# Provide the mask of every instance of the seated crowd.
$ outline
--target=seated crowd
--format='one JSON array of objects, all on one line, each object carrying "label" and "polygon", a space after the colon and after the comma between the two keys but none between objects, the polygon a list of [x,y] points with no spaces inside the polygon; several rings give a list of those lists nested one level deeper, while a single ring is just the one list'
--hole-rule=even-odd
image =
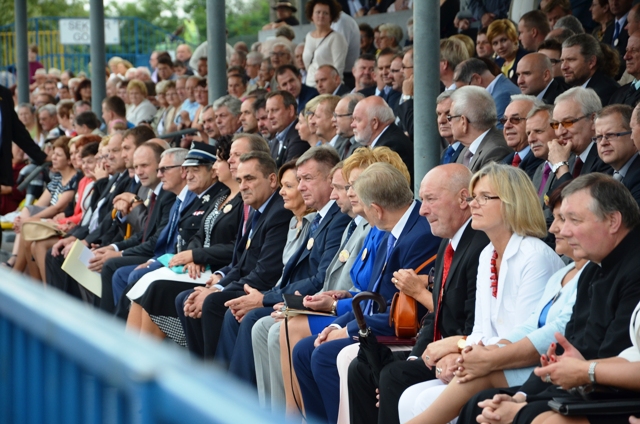
[{"label": "seated crowd", "polygon": [[[250,48],[240,43],[227,54],[228,93],[217,99],[208,98],[206,49],[179,46],[175,62],[167,52],[152,52],[150,70],[113,57],[100,117],[91,110],[91,80],[64,73],[34,71],[30,102],[12,106],[10,90],[0,86],[3,157],[12,157],[12,169],[0,169],[0,215],[16,234],[13,255],[4,265],[122,319],[128,331],[171,340],[202,360],[215,362],[257,389],[261,406],[289,419],[308,418],[331,423],[547,423],[634,423],[640,410],[568,417],[551,410],[549,400],[582,401],[581,393],[604,386],[616,389],[613,399],[640,391],[640,266],[640,232],[640,8],[629,1],[593,0],[591,21],[575,17],[568,0],[548,0],[513,23],[499,2],[471,1],[469,10],[458,11],[451,0],[441,1],[440,86],[435,114],[441,150],[440,164],[425,175],[414,175],[413,47],[402,48],[403,29],[392,24],[358,26],[352,16],[402,9],[407,2],[309,0],[304,13],[314,26],[300,46],[292,45],[295,7],[288,2],[276,2],[277,20],[264,28],[277,30],[277,38]],[[88,268],[101,276],[101,294],[86,288],[63,270],[64,261],[77,240],[94,252]],[[360,305],[370,334],[393,346],[380,364],[371,364],[353,307],[354,297],[362,291],[380,294],[388,308],[369,300]],[[417,302],[414,337],[400,335],[389,308],[398,292]],[[46,159],[52,163],[21,192],[16,184]],[[34,232],[44,221],[51,232]],[[294,303],[303,305],[307,313],[294,312]]]}]

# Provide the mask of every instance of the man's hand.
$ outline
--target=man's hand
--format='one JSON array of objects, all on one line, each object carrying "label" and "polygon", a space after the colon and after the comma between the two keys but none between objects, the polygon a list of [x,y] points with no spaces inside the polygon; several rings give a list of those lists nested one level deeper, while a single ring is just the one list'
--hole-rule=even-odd
[{"label": "man's hand", "polygon": [[263,301],[264,295],[259,291],[251,287],[245,283],[244,288],[246,295],[238,298],[227,301],[225,304],[232,312],[238,321],[241,321],[244,316],[245,315],[252,310],[258,308],[263,307]]},{"label": "man's hand", "polygon": [[554,139],[548,142],[549,151],[548,158],[548,162],[552,164],[568,161],[570,157],[573,144],[571,141],[564,142],[558,139]]},{"label": "man's hand", "polygon": [[332,326],[328,326],[318,335],[314,343],[314,346],[317,347],[326,342],[343,338],[346,338],[347,336],[346,328],[337,329],[337,328]]},{"label": "man's hand", "polygon": [[392,281],[399,290],[405,294],[415,299],[419,298],[423,293],[427,291],[426,287],[428,283],[428,275],[417,275],[413,269],[401,269],[393,273]]},{"label": "man's hand", "polygon": [[405,95],[413,96],[414,94],[414,76],[412,75],[408,78],[407,78],[403,81],[402,88],[402,94]]},{"label": "man's hand", "polygon": [[[104,248],[100,248],[93,252],[97,255],[89,260],[89,270],[97,272],[101,272],[103,266],[105,262],[109,259],[122,256],[122,252],[117,252],[114,250],[109,250]],[[99,251],[101,253],[95,253]],[[101,249],[106,249],[102,251]]]},{"label": "man's hand", "polygon": [[436,377],[446,384],[450,383],[458,366],[457,359],[461,356],[457,353],[450,353],[436,363]]},{"label": "man's hand", "polygon": [[321,293],[311,296],[305,296],[303,300],[303,305],[308,308],[312,309],[315,311],[320,311],[331,312],[333,304],[336,300],[331,296],[325,293]]},{"label": "man's hand", "polygon": [[284,307],[284,302],[276,303],[273,307],[274,311],[271,313],[271,317],[277,322],[282,320],[284,319],[284,315],[282,311]]},{"label": "man's hand", "polygon": [[429,344],[423,353],[422,357],[426,365],[430,368],[436,365],[439,360],[451,353],[458,353],[457,343],[461,336],[452,336]]},{"label": "man's hand", "polygon": [[205,287],[210,288],[208,287],[212,287],[217,284],[218,284],[221,279],[222,279],[222,275],[221,274],[213,273],[210,277],[208,281],[206,282]]},{"label": "man's hand", "polygon": [[148,261],[138,265],[135,269],[135,270],[139,270],[144,268],[148,268],[152,261]]},{"label": "man's hand", "polygon": [[493,398],[477,403],[483,409],[482,414],[477,417],[476,419],[478,423],[491,423],[489,424],[500,423],[509,424],[513,422],[513,419],[519,410],[524,407],[527,403],[516,403],[512,397],[505,394],[496,394]]},{"label": "man's hand", "polygon": [[205,299],[209,294],[213,293],[213,291],[206,287],[196,287],[190,295],[185,302],[184,306],[184,310],[185,316],[192,318],[197,319],[201,318],[202,312],[202,306]]},{"label": "man's hand", "polygon": [[488,12],[487,12],[482,15],[481,20],[482,27],[484,28],[488,27],[496,18],[496,15],[492,13]]},{"label": "man's hand", "polygon": [[546,355],[544,353],[541,357],[542,366],[546,366],[550,364],[560,360],[560,358],[573,358],[578,359],[585,360],[581,353],[566,339],[562,333],[556,331],[555,337],[558,342],[564,349],[564,353],[560,357],[556,355],[556,350],[557,346],[556,343],[551,343]]},{"label": "man's hand", "polygon": [[128,202],[124,200],[115,200],[114,198],[114,209],[115,209],[123,216],[125,216],[129,214],[131,204]]},{"label": "man's hand", "polygon": [[76,237],[71,236],[66,238],[61,239],[55,243],[52,247],[52,256],[54,257],[58,256],[65,247],[74,243],[76,239]]},{"label": "man's hand", "polygon": [[568,357],[560,357],[559,362],[552,363],[546,366],[535,368],[534,373],[547,383],[549,378],[553,385],[562,387],[563,389],[568,390],[572,388],[590,383],[588,372],[590,363],[584,360]]}]

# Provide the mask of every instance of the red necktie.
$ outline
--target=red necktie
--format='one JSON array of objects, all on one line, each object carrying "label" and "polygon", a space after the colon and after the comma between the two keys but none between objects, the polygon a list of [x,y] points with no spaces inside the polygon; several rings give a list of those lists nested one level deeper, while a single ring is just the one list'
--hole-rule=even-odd
[{"label": "red necktie", "polygon": [[574,168],[572,173],[572,177],[575,178],[576,178],[581,175],[580,174],[584,163],[583,162],[580,158],[581,157],[576,157],[575,163],[574,164]]},{"label": "red necktie", "polygon": [[455,251],[450,242],[445,251],[444,259],[443,264],[443,270],[440,290],[439,294],[434,326],[434,341],[438,341],[442,338],[441,333],[439,327],[439,319],[441,311],[442,305],[442,300],[445,286],[450,268]]},{"label": "red necktie", "polygon": [[515,167],[518,167],[521,162],[521,159],[517,152],[515,154],[512,161],[511,165]]},{"label": "red necktie", "polygon": [[249,215],[250,207],[249,205],[245,204],[243,207],[243,226],[242,235],[244,235],[246,231],[247,227],[247,223]]}]

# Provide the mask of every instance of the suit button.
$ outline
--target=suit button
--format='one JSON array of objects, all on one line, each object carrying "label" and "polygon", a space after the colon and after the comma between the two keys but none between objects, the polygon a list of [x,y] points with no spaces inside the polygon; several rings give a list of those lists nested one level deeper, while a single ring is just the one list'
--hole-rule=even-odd
[{"label": "suit button", "polygon": [[178,231],[182,231],[182,228],[179,228]]}]

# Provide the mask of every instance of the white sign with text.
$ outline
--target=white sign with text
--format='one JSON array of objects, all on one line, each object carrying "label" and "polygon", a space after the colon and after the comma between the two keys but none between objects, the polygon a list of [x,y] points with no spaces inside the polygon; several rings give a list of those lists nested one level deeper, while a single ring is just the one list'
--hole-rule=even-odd
[{"label": "white sign with text", "polygon": [[[59,23],[60,43],[66,45],[87,45],[91,44],[91,40],[90,19],[60,19]],[[105,42],[107,45],[120,44],[119,20],[115,19],[104,19],[105,37]]]}]

